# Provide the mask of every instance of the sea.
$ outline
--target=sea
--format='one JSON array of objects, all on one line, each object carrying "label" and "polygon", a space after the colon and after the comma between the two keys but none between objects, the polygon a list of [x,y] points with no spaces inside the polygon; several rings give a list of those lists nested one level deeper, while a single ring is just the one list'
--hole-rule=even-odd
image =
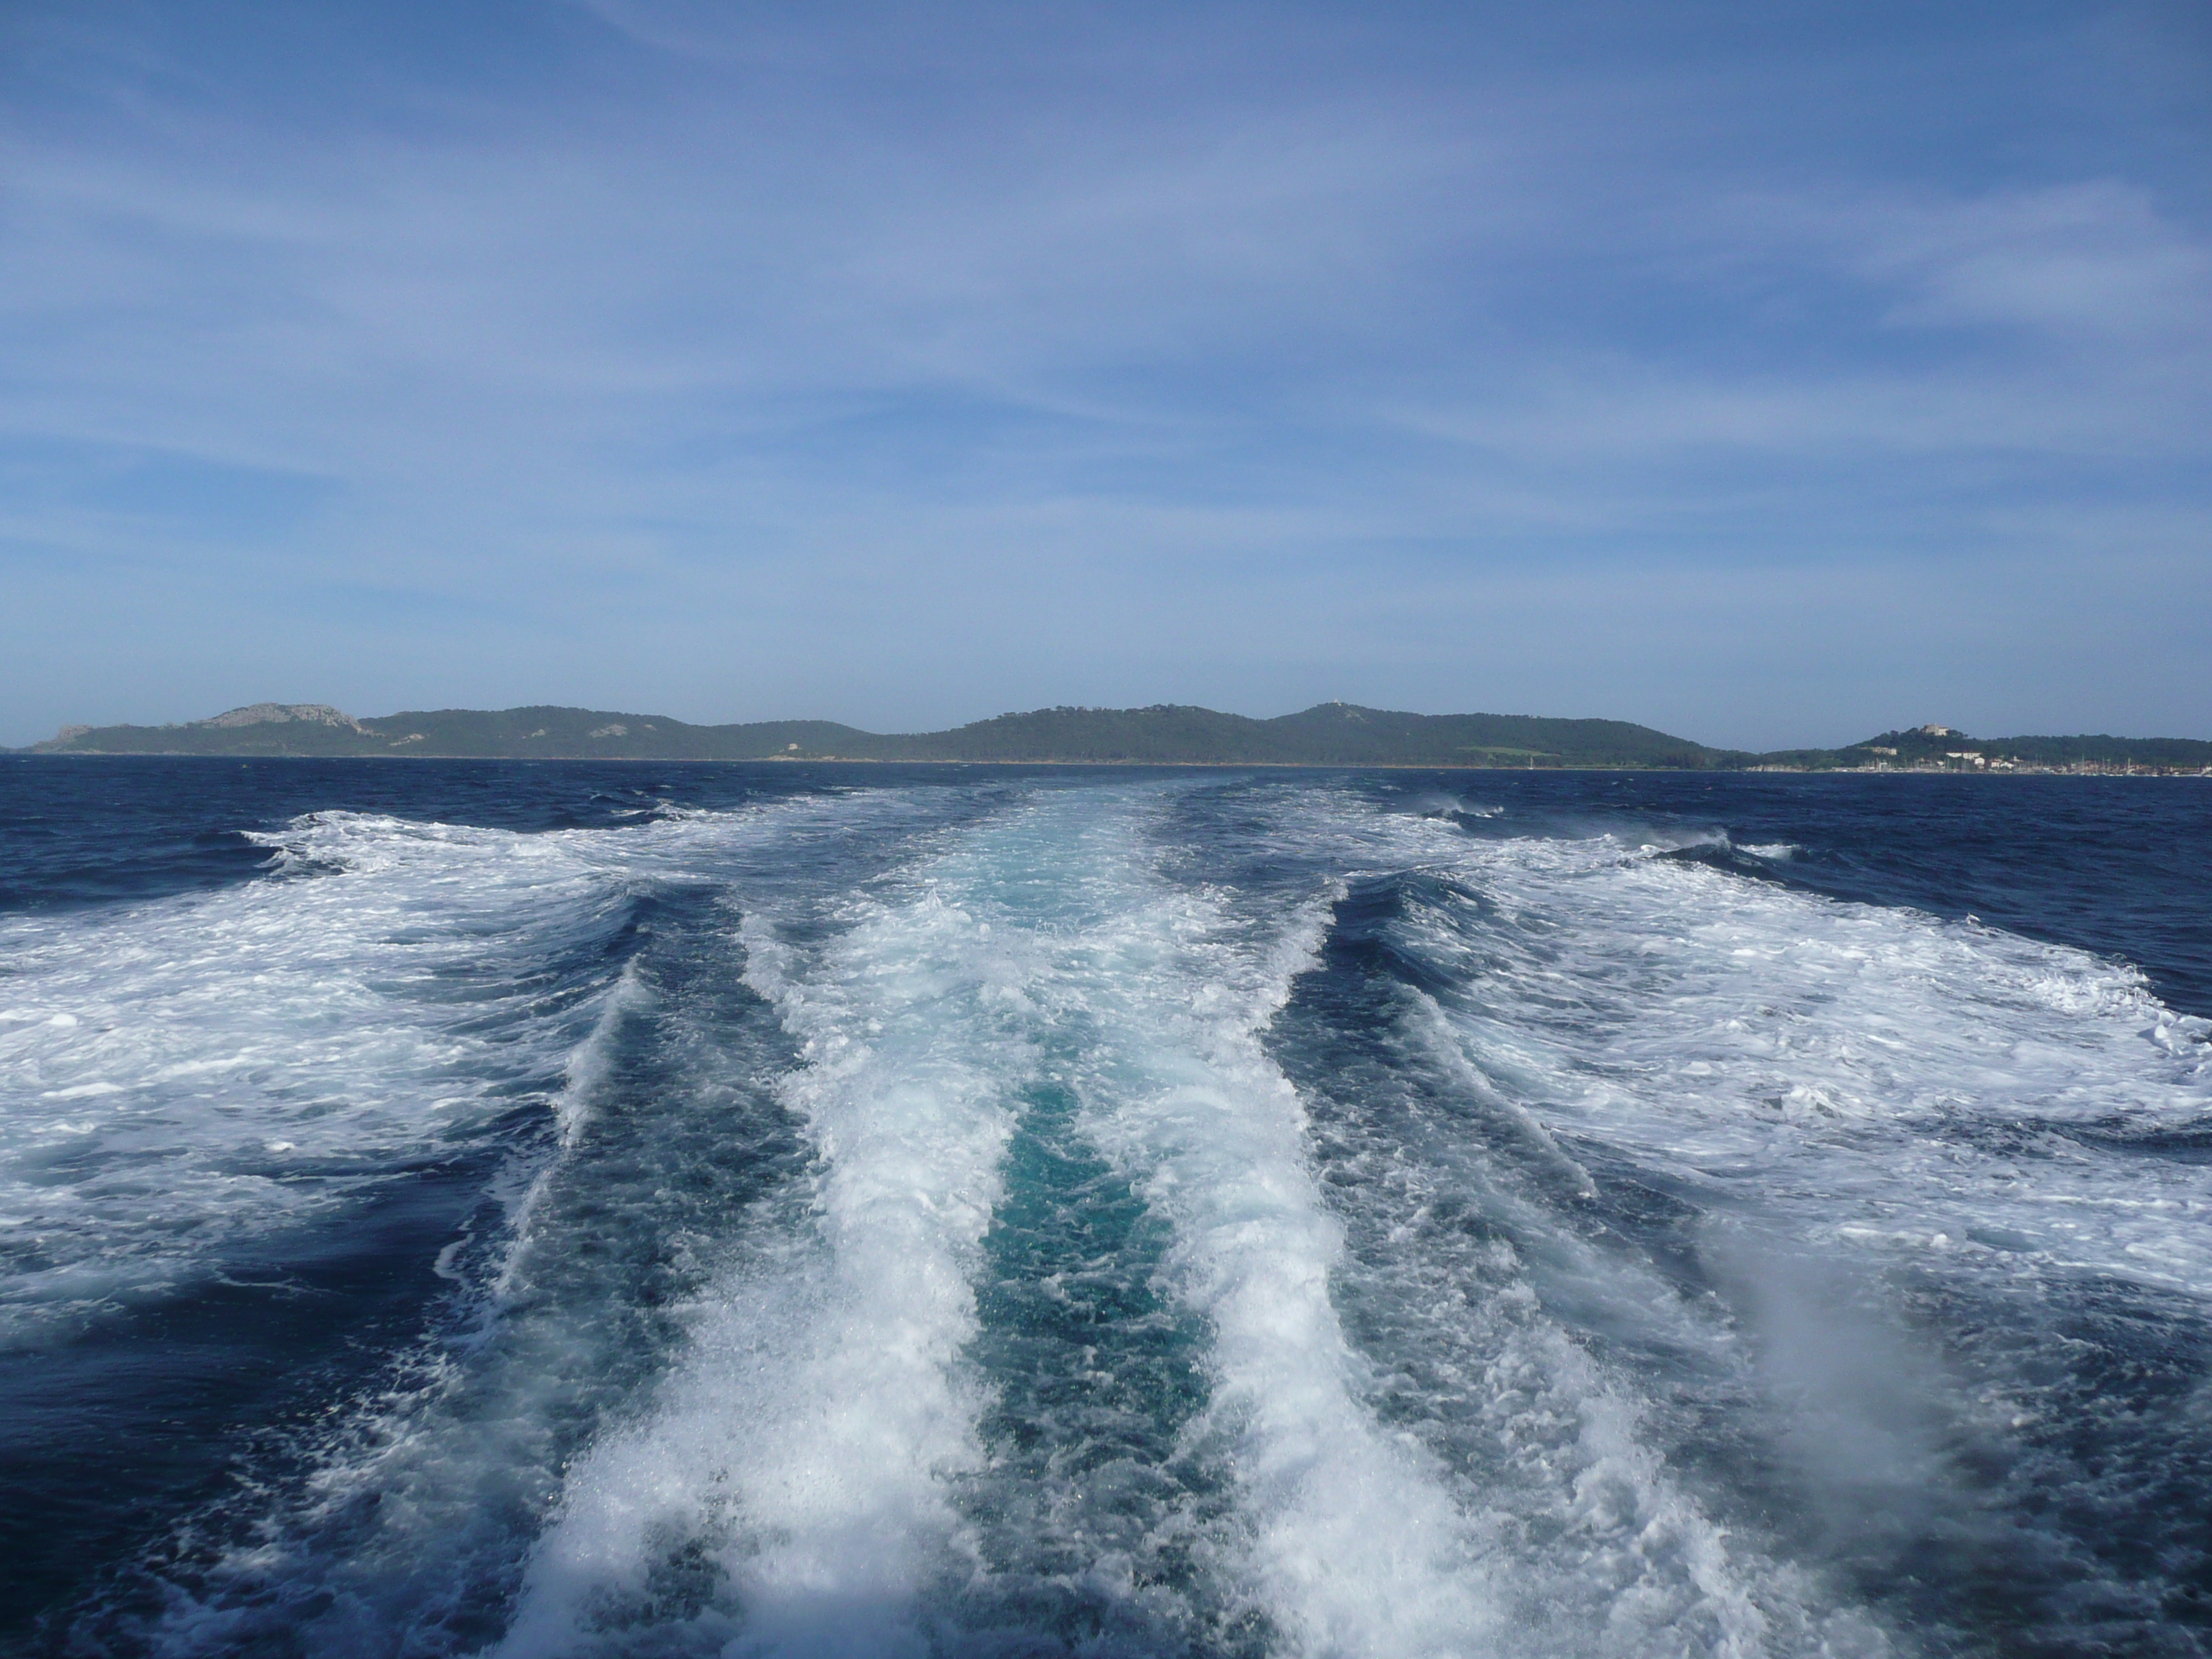
[{"label": "sea", "polygon": [[0,757],[0,1651],[58,1656],[1348,1659],[1457,1656],[2200,1656],[2212,1651],[2212,780]]}]

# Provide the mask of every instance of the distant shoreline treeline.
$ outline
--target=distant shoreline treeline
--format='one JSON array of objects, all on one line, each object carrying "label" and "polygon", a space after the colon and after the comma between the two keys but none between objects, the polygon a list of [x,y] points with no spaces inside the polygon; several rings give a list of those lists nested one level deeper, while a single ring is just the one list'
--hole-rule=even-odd
[{"label": "distant shoreline treeline", "polygon": [[809,720],[696,726],[665,717],[542,705],[498,711],[438,710],[356,719],[325,705],[257,704],[203,720],[169,726],[73,726],[23,752],[43,754],[742,761],[810,760],[932,763],[1322,765],[1455,768],[1697,769],[2056,769],[2130,766],[2193,770],[2212,766],[2212,741],[2098,736],[1974,739],[1940,726],[1887,733],[1843,749],[1756,752],[1717,749],[1626,721],[1489,714],[1424,715],[1332,703],[1266,720],[1177,704],[1123,710],[1064,707],[1000,716],[940,732],[878,735],[834,722]]}]

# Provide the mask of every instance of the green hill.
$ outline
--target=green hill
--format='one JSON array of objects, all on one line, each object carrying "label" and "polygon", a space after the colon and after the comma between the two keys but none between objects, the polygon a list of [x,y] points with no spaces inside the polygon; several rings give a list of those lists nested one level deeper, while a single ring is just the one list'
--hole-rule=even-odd
[{"label": "green hill", "polygon": [[1894,732],[1838,750],[1801,749],[1759,754],[1717,750],[1631,722],[1492,714],[1425,715],[1332,702],[1266,720],[1179,704],[1126,709],[1063,707],[1005,714],[937,733],[877,734],[828,720],[694,725],[660,715],[538,705],[497,711],[446,709],[356,719],[327,706],[264,703],[176,726],[71,726],[28,752],[58,754],[167,754],[248,757],[319,756],[674,760],[830,759],[922,762],[1732,769],[1753,766],[1816,771],[1872,766],[1962,769],[2136,766],[2193,769],[2212,766],[2212,742],[2100,736],[1977,739],[1942,726]]},{"label": "green hill", "polygon": [[1365,708],[1339,702],[1265,720],[1192,707],[1168,705],[1127,710],[1064,708],[1006,714],[944,732],[871,740],[870,754],[885,757],[939,760],[1339,765],[1528,766],[1707,766],[1719,755],[1688,741],[1626,722],[1489,715],[1430,716]]},{"label": "green hill", "polygon": [[325,705],[259,704],[203,720],[161,726],[71,727],[32,750],[36,753],[684,759],[831,758],[894,761],[1364,765],[1709,767],[1739,758],[1646,727],[1617,721],[1495,715],[1423,715],[1331,704],[1267,720],[1176,704],[1133,709],[1060,708],[1006,714],[942,732],[878,735],[829,721],[787,721],[701,726],[654,714],[537,706],[497,711],[435,710],[357,719]]},{"label": "green hill", "polygon": [[663,716],[540,705],[497,711],[455,710],[416,711],[356,720],[327,706],[261,704],[199,721],[158,726],[66,727],[55,739],[33,745],[30,753],[187,754],[253,757],[422,755],[448,757],[724,759],[765,757],[799,748],[823,752],[869,735],[832,722],[801,721],[701,727]]},{"label": "green hill", "polygon": [[1924,727],[1887,732],[1838,751],[1818,751],[1833,757],[1831,763],[1847,767],[1868,764],[1929,765],[1956,762],[1960,756],[1979,756],[1984,764],[1999,763],[2039,769],[2085,766],[2130,766],[2196,769],[2212,765],[2212,741],[2180,738],[2134,738],[2100,734],[2062,737],[2029,736],[1982,739],[1950,728]]}]

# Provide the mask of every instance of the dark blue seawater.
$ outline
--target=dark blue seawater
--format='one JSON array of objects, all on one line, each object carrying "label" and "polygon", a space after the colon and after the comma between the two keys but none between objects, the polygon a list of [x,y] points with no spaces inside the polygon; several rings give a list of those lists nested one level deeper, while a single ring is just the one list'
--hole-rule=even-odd
[{"label": "dark blue seawater", "polygon": [[3,758],[0,791],[0,1649],[46,1655],[2204,1655],[2212,1638],[2212,781]]}]

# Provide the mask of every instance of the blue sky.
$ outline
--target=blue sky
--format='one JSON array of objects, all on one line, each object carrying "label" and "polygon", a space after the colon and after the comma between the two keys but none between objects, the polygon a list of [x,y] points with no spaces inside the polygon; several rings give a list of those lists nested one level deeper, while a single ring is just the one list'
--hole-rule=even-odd
[{"label": "blue sky", "polygon": [[1933,718],[1984,734],[2086,730],[2212,737],[2212,11],[2200,4],[746,5],[647,0],[284,5],[20,0],[0,20],[0,743],[28,743],[67,721],[187,720],[251,700],[330,701],[356,713],[555,701],[721,720],[813,715],[915,730],[1041,704],[1188,702],[1268,715],[1334,697],[1387,707],[1629,717],[1715,744],[1838,742]]}]

